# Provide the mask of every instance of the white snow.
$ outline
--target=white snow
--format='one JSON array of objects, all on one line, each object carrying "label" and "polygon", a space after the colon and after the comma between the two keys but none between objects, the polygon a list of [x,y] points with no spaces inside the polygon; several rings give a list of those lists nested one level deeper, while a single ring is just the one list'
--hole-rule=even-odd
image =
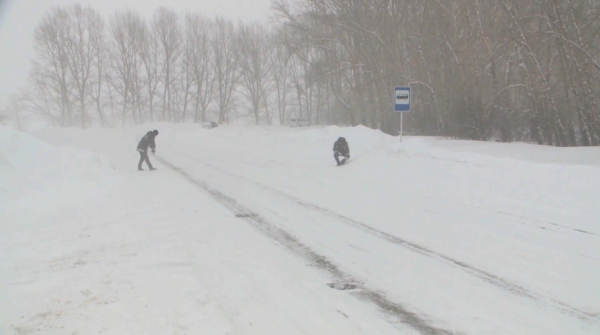
[{"label": "white snow", "polygon": [[114,167],[108,159],[97,154],[85,151],[53,146],[30,135],[0,125],[0,202],[4,205],[9,204],[8,210],[12,212],[21,212],[33,206],[37,209],[52,209],[60,205],[72,205],[106,191],[115,180],[116,176]]},{"label": "white snow", "polygon": [[[1,202],[5,209],[0,226],[0,334],[153,334],[577,334],[600,334],[600,222],[597,208],[600,198],[600,148],[554,148],[525,144],[482,143],[431,138],[405,138],[405,142],[364,127],[347,128],[223,127],[208,130],[196,125],[155,124],[118,130],[47,129],[33,134],[38,138],[0,127]],[[149,157],[159,171],[137,172],[136,144],[146,131],[158,128],[157,155]],[[332,144],[340,135],[348,139],[352,157],[347,166],[335,167]],[[341,291],[330,287],[343,287],[346,283],[358,286],[355,290]],[[238,218],[242,211],[258,215],[255,219]]]}]

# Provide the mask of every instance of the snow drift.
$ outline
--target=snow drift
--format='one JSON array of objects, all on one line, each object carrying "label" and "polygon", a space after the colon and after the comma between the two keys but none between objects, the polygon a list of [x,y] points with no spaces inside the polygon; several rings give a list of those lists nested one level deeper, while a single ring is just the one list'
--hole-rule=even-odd
[{"label": "snow drift", "polygon": [[30,135],[4,126],[0,126],[0,202],[18,202],[27,201],[29,206],[36,205],[49,204],[50,200],[59,201],[71,201],[87,199],[100,192],[110,185],[115,176],[114,167],[108,159],[99,155],[86,151],[54,146],[44,142]]}]

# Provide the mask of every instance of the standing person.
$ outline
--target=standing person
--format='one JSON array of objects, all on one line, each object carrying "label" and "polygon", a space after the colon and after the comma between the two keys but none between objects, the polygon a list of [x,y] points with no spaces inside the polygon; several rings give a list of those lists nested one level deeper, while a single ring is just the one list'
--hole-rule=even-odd
[{"label": "standing person", "polygon": [[154,154],[156,148],[155,141],[155,137],[160,133],[156,130],[153,131],[149,131],[140,141],[137,147],[137,150],[140,154],[140,160],[138,166],[138,170],[143,171],[142,164],[145,161],[148,166],[150,170],[156,170],[152,165],[149,160],[147,151],[149,146]]},{"label": "standing person", "polygon": [[[350,157],[350,152],[348,144],[345,138],[344,137],[340,137],[334,144],[333,150],[334,152],[334,157],[336,161],[338,166],[341,165],[345,164]],[[344,157],[344,158],[340,163],[339,157]]]}]

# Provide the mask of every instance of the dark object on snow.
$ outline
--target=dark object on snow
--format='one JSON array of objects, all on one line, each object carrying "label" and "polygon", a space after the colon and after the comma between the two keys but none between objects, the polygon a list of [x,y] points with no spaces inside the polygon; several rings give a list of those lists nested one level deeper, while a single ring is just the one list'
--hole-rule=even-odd
[{"label": "dark object on snow", "polygon": [[342,159],[340,163],[336,165],[339,166],[343,166],[347,165],[350,161],[349,162],[349,158],[346,158]]},{"label": "dark object on snow", "polygon": [[202,127],[208,129],[210,129],[218,127],[218,124],[212,121],[210,121],[202,123]]},{"label": "dark object on snow", "polygon": [[[334,152],[334,157],[337,163],[337,165],[341,165],[345,163],[350,157],[350,152],[348,144],[344,137],[340,137],[334,144],[333,150]],[[339,159],[339,157],[344,157],[344,158],[341,162]]]},{"label": "dark object on snow", "polygon": [[254,213],[246,213],[242,214],[236,214],[235,217],[238,218],[255,218],[259,216],[258,214]]},{"label": "dark object on snow", "polygon": [[348,290],[353,290],[358,288],[358,286],[354,284],[350,283],[328,283],[330,284],[326,284],[330,287],[337,290],[343,290],[341,291]]},{"label": "dark object on snow", "polygon": [[151,170],[155,170],[150,162],[147,151],[149,146],[154,154],[156,148],[155,141],[156,136],[158,135],[158,130],[153,131],[149,131],[140,141],[137,147],[137,150],[140,154],[140,160],[138,164],[138,170],[142,170],[142,163],[145,161],[148,166]]}]

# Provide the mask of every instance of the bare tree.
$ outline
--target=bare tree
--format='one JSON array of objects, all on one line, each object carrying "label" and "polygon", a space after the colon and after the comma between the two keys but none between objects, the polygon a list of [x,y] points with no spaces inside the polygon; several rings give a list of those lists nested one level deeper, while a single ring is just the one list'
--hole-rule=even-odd
[{"label": "bare tree", "polygon": [[111,85],[116,93],[121,97],[121,105],[122,125],[125,125],[128,113],[131,112],[135,122],[135,94],[138,89],[136,82],[140,64],[138,57],[142,41],[143,22],[137,13],[130,11],[124,12],[116,12],[112,18],[110,27],[113,39],[112,54],[112,70]]},{"label": "bare tree", "polygon": [[217,18],[215,30],[211,40],[211,44],[213,52],[213,69],[215,77],[216,100],[219,116],[219,123],[229,123],[229,112],[231,108],[232,98],[233,93],[238,81],[238,62],[240,57],[236,38],[235,37],[236,32],[233,23],[221,18]]},{"label": "bare tree", "polygon": [[69,19],[67,33],[63,45],[66,51],[67,61],[67,66],[74,84],[74,89],[73,93],[79,105],[79,110],[81,125],[82,129],[86,127],[86,122],[89,117],[87,114],[87,101],[91,92],[91,82],[98,70],[94,59],[100,51],[104,26],[103,20],[99,13],[89,7],[83,7],[77,4],[70,8],[68,17]]},{"label": "bare tree", "polygon": [[93,67],[95,68],[95,74],[90,79],[90,86],[89,95],[95,105],[101,126],[105,126],[108,125],[104,111],[106,103],[103,98],[103,94],[106,88],[107,78],[107,68],[109,64],[108,57],[108,47],[105,40],[104,34],[104,30],[98,32],[97,40],[98,46],[92,56]]},{"label": "bare tree", "polygon": [[240,81],[242,94],[247,98],[251,105],[251,109],[255,119],[256,125],[260,124],[261,112],[264,108],[267,122],[270,125],[270,117],[268,114],[267,95],[270,90],[271,72],[270,59],[270,50],[266,36],[266,30],[260,25],[256,24],[247,26],[241,25],[239,31],[239,43],[243,56],[239,59],[240,69]]},{"label": "bare tree", "polygon": [[[72,98],[73,82],[69,75],[69,58],[65,43],[68,38],[69,30],[69,14],[67,10],[60,8],[55,8],[48,12],[36,28],[34,35],[34,48],[36,53],[31,74],[34,84],[28,94],[28,99],[39,113],[43,113],[64,127],[73,125],[73,105]],[[58,116],[53,115],[56,110]]]},{"label": "bare tree", "polygon": [[146,108],[150,115],[149,120],[154,122],[154,114],[155,108],[154,103],[154,99],[157,95],[158,91],[158,86],[162,77],[164,69],[160,60],[161,56],[160,45],[157,36],[145,23],[142,29],[142,44],[139,52],[139,56],[143,65],[144,80],[147,93],[146,100],[147,98]]},{"label": "bare tree", "polygon": [[191,57],[191,63],[196,89],[195,96],[194,123],[200,121],[205,122],[208,107],[212,101],[214,84],[214,73],[211,66],[212,62],[211,58],[213,54],[210,47],[210,36],[213,25],[198,14],[187,13],[186,18],[186,24],[187,28],[186,32],[191,40],[193,51]]},{"label": "bare tree", "polygon": [[3,124],[9,120],[9,119],[14,117],[15,123],[16,121],[17,129],[21,131],[25,131],[25,126],[23,118],[23,114],[26,110],[26,102],[22,97],[21,93],[14,93],[9,96],[8,101],[4,109],[0,109],[0,124]]},{"label": "bare tree", "polygon": [[152,25],[152,29],[156,37],[160,47],[162,74],[161,81],[163,90],[162,99],[162,116],[163,120],[171,120],[173,107],[175,91],[174,84],[177,79],[177,63],[179,59],[181,43],[181,30],[179,24],[179,17],[174,11],[164,8],[160,8],[154,14]]},{"label": "bare tree", "polygon": [[287,98],[288,94],[288,76],[290,60],[292,55],[285,42],[285,31],[283,27],[282,30],[272,37],[270,43],[272,48],[269,54],[269,60],[271,64],[271,73],[274,86],[273,87],[275,94],[276,103],[278,112],[278,117],[281,125],[285,122],[286,110],[288,102]]},{"label": "bare tree", "polygon": [[[201,39],[197,38],[197,34],[200,27],[200,17],[189,12],[186,12],[184,20],[184,33],[181,64],[181,88],[183,91],[183,104],[181,121],[185,122],[189,105],[192,99],[192,89],[195,84],[198,87],[196,72],[199,55],[197,55],[198,49],[197,43],[202,43]],[[199,102],[197,98],[195,102]]]}]

